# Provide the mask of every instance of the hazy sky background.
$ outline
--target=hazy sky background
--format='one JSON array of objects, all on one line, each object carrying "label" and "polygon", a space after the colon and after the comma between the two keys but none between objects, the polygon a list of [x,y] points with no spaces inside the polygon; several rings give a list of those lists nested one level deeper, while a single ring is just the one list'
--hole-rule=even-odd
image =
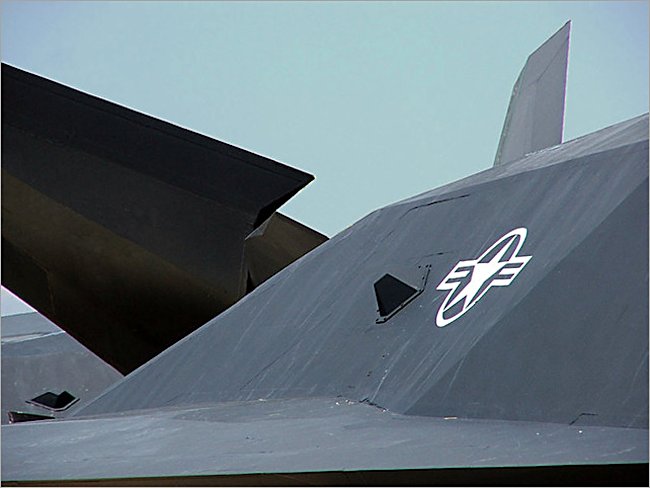
[{"label": "hazy sky background", "polygon": [[[639,2],[328,2],[5,2],[1,4],[1,53],[2,61],[156,117],[267,156],[315,175],[317,179],[280,209],[284,213],[331,237],[374,209],[490,167],[493,160],[513,84],[528,55],[571,18],[572,22],[565,128],[565,141],[648,111],[648,2]],[[25,311],[2,289],[2,315]]]}]

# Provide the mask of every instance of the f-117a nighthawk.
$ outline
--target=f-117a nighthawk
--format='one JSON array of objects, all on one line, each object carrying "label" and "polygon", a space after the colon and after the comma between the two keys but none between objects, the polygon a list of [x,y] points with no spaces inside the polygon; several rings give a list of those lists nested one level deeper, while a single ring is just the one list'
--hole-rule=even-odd
[{"label": "f-117a nighthawk", "polygon": [[63,400],[47,420],[14,411],[14,423],[2,427],[2,481],[8,485],[168,485],[279,484],[645,484],[648,474],[648,114],[643,115],[567,142],[562,142],[569,27],[568,22],[529,57],[513,90],[494,164],[490,169],[377,210],[330,239],[275,211],[313,178],[300,171],[8,66],[2,66],[2,283],[124,376],[99,394],[82,398],[68,409]]}]

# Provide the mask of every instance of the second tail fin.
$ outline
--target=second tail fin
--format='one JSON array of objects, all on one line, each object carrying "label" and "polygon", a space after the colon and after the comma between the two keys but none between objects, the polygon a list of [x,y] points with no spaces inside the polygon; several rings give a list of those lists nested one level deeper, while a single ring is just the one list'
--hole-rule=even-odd
[{"label": "second tail fin", "polygon": [[494,162],[494,166],[510,162],[527,154],[562,142],[570,28],[570,20],[534,52],[529,57],[514,86]]}]

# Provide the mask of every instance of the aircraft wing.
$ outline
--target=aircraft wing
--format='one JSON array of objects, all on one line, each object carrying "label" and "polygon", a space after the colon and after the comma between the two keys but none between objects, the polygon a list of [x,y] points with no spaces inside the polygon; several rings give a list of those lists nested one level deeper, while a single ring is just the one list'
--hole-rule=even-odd
[{"label": "aircraft wing", "polygon": [[[85,403],[122,378],[121,374],[97,357],[59,328],[39,314],[35,312],[2,317],[1,366],[2,381],[1,385],[2,391],[1,402],[2,424],[43,416],[49,417],[66,415],[70,406]],[[73,397],[64,405],[44,404],[33,401],[42,395],[60,395],[64,391]]]},{"label": "aircraft wing", "polygon": [[[320,485],[487,485],[530,485],[568,485],[573,484],[624,485],[647,476],[648,430],[610,427],[514,421],[406,416],[342,398],[308,398],[261,401],[255,400],[136,412],[126,415],[82,418],[12,425],[3,432],[3,445],[12,445],[11,450],[3,451],[2,478],[5,485],[125,486]],[[48,440],[34,445],[34,439]]]},{"label": "aircraft wing", "polygon": [[[301,227],[278,216],[256,220],[256,229],[242,235],[246,287],[253,292],[62,419],[2,426],[2,479],[5,484],[153,485],[286,484],[643,484],[648,478],[648,113],[559,145],[544,148],[474,175],[377,210],[270,277],[267,265],[286,261],[282,253],[268,254]],[[288,238],[292,241],[310,248],[309,239]]]},{"label": "aircraft wing", "polygon": [[274,211],[313,179],[311,175],[264,157],[136,112],[13,67],[2,64],[2,280],[3,284],[122,373],[130,372],[237,301],[252,288],[247,282],[246,237],[270,219],[284,225],[273,225],[275,239],[257,239],[254,264],[254,286],[326,240],[323,235],[284,216],[276,216]]}]

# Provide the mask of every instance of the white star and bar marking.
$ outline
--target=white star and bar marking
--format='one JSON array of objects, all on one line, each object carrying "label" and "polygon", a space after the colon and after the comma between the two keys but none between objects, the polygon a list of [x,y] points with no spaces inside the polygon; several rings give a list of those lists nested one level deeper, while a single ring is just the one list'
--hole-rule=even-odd
[{"label": "white star and bar marking", "polygon": [[519,252],[527,235],[527,229],[522,227],[513,230],[501,237],[480,256],[476,259],[459,261],[435,289],[448,292],[436,315],[436,326],[444,327],[460,317],[482,298],[492,286],[508,286],[533,256],[518,256]]}]

